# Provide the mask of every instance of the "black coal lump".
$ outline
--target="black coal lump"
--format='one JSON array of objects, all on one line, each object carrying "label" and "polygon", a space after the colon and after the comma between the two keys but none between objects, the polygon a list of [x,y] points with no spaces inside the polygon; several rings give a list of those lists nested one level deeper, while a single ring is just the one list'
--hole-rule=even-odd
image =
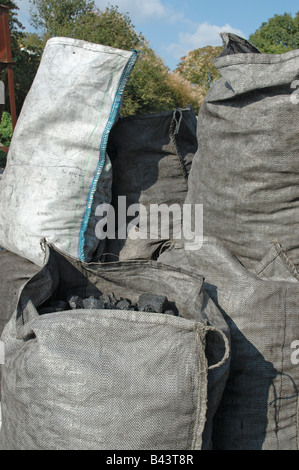
[{"label": "black coal lump", "polygon": [[80,296],[74,295],[70,297],[69,296],[68,301],[69,305],[71,308],[72,309],[80,309],[84,308],[83,305],[83,300]]},{"label": "black coal lump", "polygon": [[116,308],[120,310],[129,310],[132,305],[131,301],[128,299],[122,299],[118,301],[116,305]]},{"label": "black coal lump", "polygon": [[102,294],[100,298],[102,299],[105,304],[110,305],[116,306],[116,305],[118,301],[115,296],[113,292],[111,292],[107,294]]},{"label": "black coal lump", "polygon": [[86,309],[105,309],[105,303],[100,296],[100,298],[97,298],[93,296],[89,296],[83,300],[83,308]]},{"label": "black coal lump", "polygon": [[167,297],[162,295],[148,294],[141,294],[139,297],[137,304],[139,310],[145,312],[165,313],[164,312],[167,307],[168,301]]}]

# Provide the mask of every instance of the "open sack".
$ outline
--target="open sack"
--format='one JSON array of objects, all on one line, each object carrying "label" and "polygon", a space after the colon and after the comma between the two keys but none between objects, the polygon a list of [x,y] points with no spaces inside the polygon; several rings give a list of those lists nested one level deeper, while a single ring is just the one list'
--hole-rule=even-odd
[{"label": "open sack", "polygon": [[105,152],[110,130],[118,118],[126,84],[138,57],[137,51],[127,51],[71,38],[55,37],[47,41],[36,76],[26,98],[13,135],[9,150],[6,168],[0,181],[0,246],[41,266],[43,258],[39,240],[45,238],[63,251],[83,261],[89,262],[93,259],[95,252],[100,253],[105,246],[95,235],[96,218],[95,211],[98,205],[111,202],[112,171],[110,159]]},{"label": "open sack", "polygon": [[[50,245],[43,245],[47,255],[44,267],[27,282],[21,293],[17,309],[5,327],[2,337],[5,347],[5,364],[2,368],[2,410],[1,449],[45,450],[67,449],[211,449],[212,421],[224,388],[230,364],[230,334],[226,323],[217,307],[203,288],[203,279],[183,270],[152,261],[132,261],[102,264],[84,264],[65,255]],[[128,297],[135,301],[139,294],[153,292],[166,296],[178,312],[178,316],[147,312],[116,310],[70,310],[39,315],[37,308],[53,298],[62,299],[74,293],[83,297],[112,291],[118,296]]]}]

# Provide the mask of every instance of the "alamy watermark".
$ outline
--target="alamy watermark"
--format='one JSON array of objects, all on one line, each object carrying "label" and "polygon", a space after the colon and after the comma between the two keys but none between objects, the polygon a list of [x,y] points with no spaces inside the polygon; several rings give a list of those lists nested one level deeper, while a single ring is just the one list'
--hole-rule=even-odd
[{"label": "alamy watermark", "polygon": [[291,349],[295,349],[294,350],[291,355],[291,363],[294,365],[298,365],[299,363],[299,340],[294,340],[291,344]]},{"label": "alamy watermark", "polygon": [[5,103],[5,86],[3,82],[1,80],[0,83],[0,105],[6,104]]},{"label": "alamy watermark", "polygon": [[170,205],[164,204],[150,204],[148,208],[142,204],[132,204],[127,207],[126,200],[126,196],[119,196],[118,201],[117,222],[115,211],[113,206],[109,204],[100,204],[96,209],[95,214],[99,219],[95,227],[96,237],[101,240],[106,239],[125,239],[129,238],[133,240],[142,239],[163,239],[184,240],[184,245],[186,250],[196,250],[201,248],[203,240],[203,204],[184,204],[181,206],[176,203]]}]

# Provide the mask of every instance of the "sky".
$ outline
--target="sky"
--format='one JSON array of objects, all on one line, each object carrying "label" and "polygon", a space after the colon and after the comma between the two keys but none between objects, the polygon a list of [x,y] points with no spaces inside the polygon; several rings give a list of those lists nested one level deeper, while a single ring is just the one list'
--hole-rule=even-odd
[{"label": "sky", "polygon": [[[211,1],[187,0],[95,0],[96,5],[101,11],[107,6],[118,6],[120,12],[128,14],[137,32],[142,33],[149,42],[149,44],[171,70],[175,69],[179,62],[181,57],[185,55],[191,50],[209,45],[217,46],[222,44],[219,32],[232,32],[246,39],[259,28],[262,23],[277,14],[290,13],[294,15],[299,11],[299,0],[252,0],[248,1],[232,0],[215,0]],[[15,0],[20,9],[18,13],[19,19],[27,31],[34,31],[30,25],[30,0]]]}]

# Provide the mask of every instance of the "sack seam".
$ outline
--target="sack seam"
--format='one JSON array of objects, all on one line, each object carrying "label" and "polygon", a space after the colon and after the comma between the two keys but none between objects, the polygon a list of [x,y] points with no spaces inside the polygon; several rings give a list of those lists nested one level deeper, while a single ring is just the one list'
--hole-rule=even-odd
[{"label": "sack seam", "polygon": [[49,39],[45,47],[48,48],[53,45],[60,44],[62,45],[80,49],[88,50],[92,52],[100,52],[111,55],[111,54],[116,55],[124,56],[123,54],[127,52],[127,54],[130,52],[121,49],[113,48],[114,47],[98,44],[91,44],[90,42],[83,40],[73,38],[59,37],[54,37]]},{"label": "sack seam", "polygon": [[106,151],[109,134],[116,120],[127,81],[136,62],[138,57],[138,53],[135,49],[131,55],[131,56],[124,69],[115,95],[110,114],[101,138],[98,163],[95,172],[93,180],[91,184],[88,196],[84,215],[79,234],[78,258],[82,261],[84,261],[86,255],[84,251],[86,242],[85,235],[90,219],[92,206],[99,179],[103,169],[106,159]]},{"label": "sack seam", "polygon": [[206,419],[208,396],[207,386],[208,386],[207,376],[208,372],[208,367],[207,361],[204,350],[203,343],[205,343],[205,332],[203,326],[198,326],[197,331],[196,337],[198,353],[198,363],[200,367],[204,367],[204,369],[197,372],[197,406],[196,410],[192,445],[191,450],[201,450],[202,446],[202,438],[204,430]]},{"label": "sack seam", "polygon": [[224,57],[216,58],[213,61],[215,67],[220,69],[236,65],[274,65],[287,62],[288,60],[299,58],[299,51],[289,51],[282,54],[267,54],[245,53],[241,53],[233,55],[229,55]]},{"label": "sack seam", "polygon": [[[184,158],[183,158],[178,145],[177,141],[175,137],[174,129],[175,123],[175,113],[177,112],[181,112],[181,120],[183,117],[181,110],[177,110],[173,113],[173,117],[171,123],[169,133],[170,131],[170,138],[175,148],[177,156],[179,160],[180,166],[186,183],[188,180],[188,173],[185,162]],[[177,132],[178,133],[179,131],[179,127]]]}]

